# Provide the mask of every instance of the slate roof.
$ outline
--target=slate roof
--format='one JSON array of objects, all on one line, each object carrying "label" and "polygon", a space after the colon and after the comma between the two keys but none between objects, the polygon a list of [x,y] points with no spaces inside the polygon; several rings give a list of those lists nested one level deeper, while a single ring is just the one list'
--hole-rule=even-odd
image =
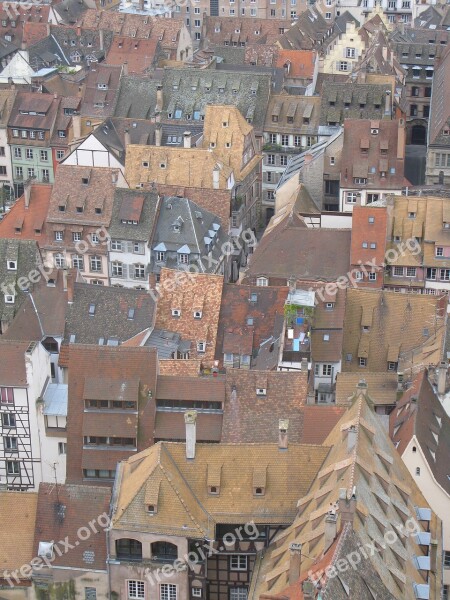
[{"label": "slate roof", "polygon": [[434,74],[430,113],[428,137],[428,142],[429,146],[433,145],[446,147],[450,146],[450,135],[443,136],[443,130],[450,127],[450,111],[448,103],[444,100],[450,95],[450,77],[449,73],[450,57],[450,48],[446,49],[439,64],[437,64]]},{"label": "slate roof", "polygon": [[194,120],[197,110],[200,116],[205,115],[206,105],[211,104],[237,106],[244,118],[249,119],[256,129],[262,129],[266,108],[270,93],[271,73],[244,72],[221,70],[205,70],[185,69],[165,69],[162,82],[163,90],[163,107],[162,116],[167,120],[169,112],[174,119],[177,111],[181,111],[180,120],[187,123],[185,114],[191,114]]},{"label": "slate roof", "polygon": [[322,86],[320,120],[320,125],[326,125],[329,123],[343,124],[344,119],[364,119],[381,120],[384,114],[386,90],[389,86],[376,84],[344,83],[340,83],[325,81]]},{"label": "slate roof", "polygon": [[297,19],[288,30],[278,38],[278,45],[283,49],[297,49],[310,50],[314,49],[322,43],[326,38],[328,32],[332,33],[332,24],[326,21],[320,12],[311,6],[299,15]]},{"label": "slate roof", "polygon": [[[178,265],[177,251],[187,246],[191,255],[198,255],[198,265],[201,272],[216,272],[223,257],[222,246],[229,238],[219,218],[215,215],[203,209],[187,198],[165,197],[162,202],[152,242],[152,251],[164,245],[166,253],[164,267],[176,269]],[[155,273],[160,271],[161,266],[156,260],[154,252],[152,252],[152,267]],[[180,225],[180,229],[175,233],[173,225],[177,221]],[[208,260],[210,247],[212,260]],[[206,240],[210,240],[207,247]]]},{"label": "slate roof", "polygon": [[148,119],[154,115],[156,102],[156,91],[157,87],[160,83],[158,80],[141,77],[135,75],[121,76],[118,95],[114,112],[114,116],[135,119]]},{"label": "slate roof", "polygon": [[[23,565],[27,565],[37,554],[34,550],[33,541],[38,501],[38,493],[27,492],[1,491],[0,496],[0,503],[2,507],[0,514],[0,543],[2,550],[0,564],[3,577],[8,573],[5,572],[19,570]],[[19,579],[23,581],[27,579],[19,575]],[[14,522],[14,527],[10,526]]]},{"label": "slate roof", "polygon": [[[152,238],[160,207],[159,197],[156,193],[130,190],[122,188],[116,188],[114,195],[114,200],[110,225],[108,232],[112,239],[149,242]],[[132,205],[135,200],[142,198],[142,209],[139,215],[138,224],[134,225],[123,224],[121,217],[120,219],[121,211]]]},{"label": "slate roof", "polygon": [[[38,556],[39,543],[63,540],[73,540],[73,548],[66,552],[60,543],[61,556],[55,551],[52,563],[55,567],[88,570],[94,569],[106,572],[106,563],[107,553],[105,528],[101,523],[107,523],[107,519],[103,516],[98,522],[99,516],[108,515],[111,492],[109,488],[105,487],[86,485],[56,485],[52,483],[41,483],[39,489],[36,520],[36,528],[34,533],[33,556]],[[78,530],[92,521],[95,525],[86,540],[82,540],[77,534]]]},{"label": "slate roof", "polygon": [[[114,114],[115,106],[118,95],[122,66],[93,63],[90,68],[85,81],[85,87],[83,99],[81,107],[81,115],[89,117],[101,117],[105,118]],[[100,89],[98,85],[105,85],[108,87]]]},{"label": "slate roof", "polygon": [[[132,289],[106,287],[80,283],[74,283],[74,290],[73,303],[68,306],[64,339],[66,343],[73,341],[78,344],[92,344],[99,345],[99,340],[103,337],[103,344],[107,344],[107,340],[117,340],[119,345],[145,330],[151,330],[154,321],[155,303],[151,295],[143,291]],[[89,311],[91,305],[95,305],[95,314],[91,315]],[[133,319],[128,317],[130,309],[134,309]],[[75,336],[74,340],[70,337]]]},{"label": "slate roof", "polygon": [[69,24],[73,24],[79,21],[82,16],[86,11],[88,7],[84,0],[63,0],[54,6],[54,9],[58,14],[62,22]]},{"label": "slate roof", "polygon": [[[0,239],[0,279],[7,290],[6,294],[10,293],[14,293],[14,303],[5,303],[5,292],[0,295],[0,319],[2,323],[9,324],[19,309],[25,299],[26,295],[19,287],[17,283],[20,279],[25,277],[29,283],[27,287],[32,288],[32,284],[29,278],[41,261],[38,247],[35,241],[11,239]],[[13,270],[8,269],[8,261],[16,261],[17,269]]]},{"label": "slate roof", "polygon": [[[431,577],[427,582],[427,573],[418,569],[414,556],[422,557],[429,549],[419,547],[415,536],[408,536],[387,545],[384,541],[384,534],[409,518],[418,519],[415,507],[426,508],[430,507],[391,442],[379,417],[373,411],[371,398],[363,384],[356,391],[351,408],[345,412],[323,444],[331,449],[307,494],[298,500],[298,512],[292,524],[277,535],[274,541],[265,552],[254,574],[249,595],[250,599],[285,597],[289,600],[299,599],[293,588],[288,592],[290,543],[302,543],[302,556],[299,581],[306,578],[311,569],[328,556],[329,564],[336,565],[336,561],[366,543],[384,544],[383,554],[374,554],[361,561],[362,568],[350,569],[330,578],[328,569],[320,575],[321,594],[325,599],[344,600],[351,598],[372,598],[413,600],[416,596],[413,584],[430,584],[429,598],[437,598],[439,586]],[[325,518],[336,515],[337,536],[325,545]],[[431,522],[419,524],[422,532],[430,528],[432,537],[439,532],[442,523],[431,513]],[[440,560],[431,565],[439,581],[441,575]],[[352,426],[355,430],[353,443],[349,432]],[[337,538],[337,546],[332,545]]]},{"label": "slate roof", "polygon": [[[272,95],[268,104],[264,126],[264,131],[269,132],[273,131],[278,133],[293,132],[300,135],[317,134],[317,129],[319,125],[320,109],[320,98],[311,96],[293,96],[282,94],[280,95]],[[276,122],[272,119],[276,116]]]},{"label": "slate roof", "polygon": [[[126,462],[121,463],[121,482],[112,516],[113,530],[134,530],[151,529],[152,533],[187,536],[192,539],[213,538],[216,523],[235,523],[237,516],[240,520],[249,518],[261,523],[287,523],[296,514],[295,501],[299,491],[308,489],[309,481],[314,478],[328,451],[326,447],[290,445],[287,451],[280,451],[276,444],[197,444],[195,460],[185,461],[185,444],[161,442]],[[264,496],[260,499],[253,494],[253,479],[255,470],[264,468],[267,483]],[[220,472],[220,490],[218,495],[208,495],[207,480],[214,473]],[[156,495],[157,513],[149,517],[145,500],[146,494],[155,489],[159,491]]]},{"label": "slate roof", "polygon": [[159,360],[167,359],[171,359],[176,355],[177,351],[181,352],[190,350],[191,344],[191,340],[183,340],[180,334],[176,332],[158,329],[154,329],[144,344],[145,346],[149,347],[156,348]]}]

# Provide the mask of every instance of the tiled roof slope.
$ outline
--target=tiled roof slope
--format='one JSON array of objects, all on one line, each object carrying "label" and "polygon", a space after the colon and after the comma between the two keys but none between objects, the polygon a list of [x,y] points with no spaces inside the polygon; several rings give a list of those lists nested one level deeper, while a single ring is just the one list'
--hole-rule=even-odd
[{"label": "tiled roof slope", "polygon": [[[414,556],[424,556],[424,548],[418,545],[414,536],[396,537],[394,543],[386,544],[384,534],[388,531],[397,531],[398,524],[410,519],[419,520],[415,507],[428,508],[428,505],[391,442],[383,425],[373,410],[367,387],[361,384],[355,393],[352,406],[342,417],[325,441],[331,450],[307,494],[298,501],[298,513],[292,525],[278,534],[262,558],[249,593],[249,599],[276,598],[289,586],[289,548],[291,543],[302,544],[301,579],[326,555],[325,536],[325,517],[337,514],[338,545],[343,544],[330,558],[330,565],[336,565],[337,559],[365,544],[374,543],[376,548],[381,544],[384,550],[361,560],[362,569],[349,569],[335,577],[329,577],[330,570],[321,576],[321,595],[326,600],[346,600],[350,598],[379,598],[385,600],[414,600],[416,596],[413,583],[427,585],[427,573],[418,569]],[[429,578],[430,589],[429,598],[438,599],[440,591],[441,560],[432,561],[432,569],[437,575]],[[431,537],[441,535],[441,522],[432,513],[430,525]],[[290,600],[299,596],[289,594],[282,596]],[[421,531],[426,530],[428,523],[421,523]],[[349,538],[348,528],[353,531]]]},{"label": "tiled roof slope", "polygon": [[38,493],[25,492],[1,491],[0,496],[0,542],[1,550],[0,567],[3,577],[9,571],[15,571],[30,562],[38,554],[34,550],[33,541],[38,501]]},{"label": "tiled roof slope", "polygon": [[359,372],[341,372],[337,374],[336,385],[336,404],[346,406],[350,405],[354,392],[356,386],[361,379],[367,384],[371,392],[371,397],[375,406],[384,405],[394,405],[397,398],[397,373],[379,372],[368,371],[363,373]]},{"label": "tiled roof slope", "polygon": [[48,212],[52,190],[52,186],[48,184],[31,184],[29,206],[26,208],[24,196],[17,200],[0,223],[0,237],[4,239],[8,238],[34,240],[39,244],[46,239],[46,220]]}]

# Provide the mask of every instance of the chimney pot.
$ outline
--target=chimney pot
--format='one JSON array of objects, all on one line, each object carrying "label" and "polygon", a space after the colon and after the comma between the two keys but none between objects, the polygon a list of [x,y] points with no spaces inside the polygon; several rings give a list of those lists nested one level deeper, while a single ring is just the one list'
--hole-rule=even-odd
[{"label": "chimney pot", "polygon": [[354,516],[356,507],[356,489],[349,500],[347,497],[347,491],[345,488],[341,488],[340,491],[338,504],[341,523],[341,527],[346,523],[353,525]]},{"label": "chimney pot", "polygon": [[301,556],[302,544],[293,542],[289,544],[290,557],[289,558],[289,585],[293,585],[297,583],[300,577],[301,569]]},{"label": "chimney pot", "polygon": [[287,449],[288,447],[288,437],[289,419],[280,419],[279,422],[279,448],[282,449]]},{"label": "chimney pot", "polygon": [[186,430],[186,459],[195,459],[196,443],[196,429],[197,411],[193,410],[189,410],[184,413],[185,424]]}]

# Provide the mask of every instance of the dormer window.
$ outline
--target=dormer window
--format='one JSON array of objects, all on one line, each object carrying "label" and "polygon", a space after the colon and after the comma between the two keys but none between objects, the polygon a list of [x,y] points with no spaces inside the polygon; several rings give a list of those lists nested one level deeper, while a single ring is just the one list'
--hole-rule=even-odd
[{"label": "dormer window", "polygon": [[92,304],[89,305],[89,316],[94,316],[95,314],[96,309],[96,305],[92,303]]},{"label": "dormer window", "polygon": [[224,128],[228,127],[228,123],[227,121],[223,121],[222,124],[222,125]]},{"label": "dormer window", "polygon": [[175,317],[180,317],[181,315],[181,310],[179,309],[172,309],[172,316]]},{"label": "dormer window", "polygon": [[149,162],[147,161],[143,161],[142,163],[142,167],[145,168],[149,168]]},{"label": "dormer window", "polygon": [[446,229],[450,229],[450,222],[444,222],[443,224],[443,228]]},{"label": "dormer window", "polygon": [[194,318],[197,319],[201,319],[202,317],[202,311],[194,311]]},{"label": "dormer window", "polygon": [[147,506],[147,512],[150,514],[156,514],[156,506],[151,504],[150,504],[148,505]]},{"label": "dormer window", "polygon": [[18,270],[17,269],[17,261],[13,260],[8,260],[7,263],[7,270],[14,271]]},{"label": "dormer window", "polygon": [[263,496],[264,494],[264,488],[260,487],[256,487],[254,491],[254,495],[257,496]]},{"label": "dormer window", "polygon": [[334,309],[334,303],[330,302],[327,302],[326,305],[326,310],[330,311]]},{"label": "dormer window", "polygon": [[4,299],[5,303],[8,304],[14,304],[15,298],[15,296],[11,294],[5,294]]},{"label": "dormer window", "polygon": [[219,493],[219,488],[216,486],[210,486],[208,489],[208,493],[212,495],[218,495]]},{"label": "dormer window", "polygon": [[88,185],[89,183],[89,178],[87,177],[83,177],[82,180],[82,184],[84,185]]},{"label": "dormer window", "polygon": [[258,277],[256,281],[256,285],[260,287],[264,287],[268,286],[268,279],[265,277]]},{"label": "dormer window", "polygon": [[261,396],[266,396],[267,391],[266,388],[257,388],[256,391],[256,395]]}]

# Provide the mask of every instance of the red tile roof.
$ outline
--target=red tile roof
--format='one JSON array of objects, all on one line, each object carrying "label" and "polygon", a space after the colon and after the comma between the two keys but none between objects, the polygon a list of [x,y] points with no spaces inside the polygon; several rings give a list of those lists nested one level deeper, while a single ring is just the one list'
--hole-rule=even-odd
[{"label": "red tile roof", "polygon": [[[29,207],[26,208],[24,195],[18,200],[0,223],[0,238],[10,238],[34,240],[40,245],[46,244],[46,237],[47,227],[46,222],[50,201],[52,186],[47,184],[32,184],[30,192],[30,198]],[[16,232],[16,228],[20,224],[20,232]],[[41,233],[37,234],[35,229],[39,229]]]},{"label": "red tile roof", "polygon": [[30,341],[12,341],[0,340],[0,381],[2,386],[13,387],[24,387],[28,385],[25,363],[25,352],[27,351]]},{"label": "red tile roof", "polygon": [[307,50],[290,50],[280,49],[278,52],[276,67],[285,68],[287,64],[290,65],[285,75],[289,78],[312,78],[313,76],[316,55],[315,51]]},{"label": "red tile roof", "polygon": [[[155,440],[185,441],[185,424],[183,412],[167,412],[157,411],[156,415],[154,436]],[[203,442],[219,442],[222,434],[222,427],[223,415],[218,413],[216,414],[211,414],[199,412],[197,416],[196,427],[196,432],[197,440]]]},{"label": "red tile roof", "polygon": [[302,410],[303,414],[303,432],[301,442],[307,444],[322,444],[346,410],[346,407],[330,406],[312,405],[310,406],[304,406]]},{"label": "red tile roof", "polygon": [[120,36],[114,36],[106,58],[107,63],[113,65],[119,65],[128,64],[128,72],[131,74],[140,74],[150,69],[154,62],[158,44],[158,40],[154,38],[146,39],[139,39]]}]

